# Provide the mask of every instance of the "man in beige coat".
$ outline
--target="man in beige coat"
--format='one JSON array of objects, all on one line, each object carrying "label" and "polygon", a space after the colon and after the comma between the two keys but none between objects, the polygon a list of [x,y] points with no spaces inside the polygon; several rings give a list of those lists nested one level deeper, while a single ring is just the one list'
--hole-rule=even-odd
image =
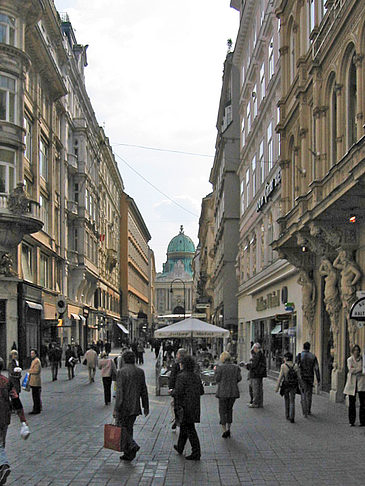
[{"label": "man in beige coat", "polygon": [[98,363],[98,357],[96,351],[91,348],[86,351],[84,358],[86,360],[86,364],[88,368],[89,376],[89,383],[95,382],[94,381],[96,368]]},{"label": "man in beige coat", "polygon": [[33,409],[29,414],[40,414],[42,409],[41,398],[41,362],[38,356],[37,350],[33,349],[31,351],[31,357],[32,359],[31,366],[28,372],[30,376],[29,383],[32,391],[33,405]]}]

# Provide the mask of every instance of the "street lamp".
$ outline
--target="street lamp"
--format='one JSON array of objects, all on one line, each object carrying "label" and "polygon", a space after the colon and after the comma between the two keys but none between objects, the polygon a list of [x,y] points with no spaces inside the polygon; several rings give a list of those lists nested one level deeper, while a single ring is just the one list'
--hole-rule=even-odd
[{"label": "street lamp", "polygon": [[184,311],[184,320],[185,318],[185,312],[186,314],[185,305],[186,305],[185,298],[185,283],[182,279],[178,278],[176,278],[172,280],[170,284],[170,291],[171,295],[173,292],[172,286],[175,281],[180,281],[183,285],[183,293]]}]

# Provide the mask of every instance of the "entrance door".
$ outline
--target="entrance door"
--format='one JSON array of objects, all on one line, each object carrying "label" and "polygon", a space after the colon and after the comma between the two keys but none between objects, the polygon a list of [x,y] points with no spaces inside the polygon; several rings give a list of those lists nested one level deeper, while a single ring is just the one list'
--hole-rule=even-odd
[{"label": "entrance door", "polygon": [[6,301],[4,300],[0,300],[0,355],[5,361],[7,357],[7,356],[6,343],[7,345],[6,324]]}]

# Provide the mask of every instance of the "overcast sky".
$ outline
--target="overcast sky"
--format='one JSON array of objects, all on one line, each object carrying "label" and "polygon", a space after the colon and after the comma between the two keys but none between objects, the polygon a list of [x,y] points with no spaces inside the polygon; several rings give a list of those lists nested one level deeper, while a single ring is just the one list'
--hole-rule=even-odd
[{"label": "overcast sky", "polygon": [[[114,150],[127,193],[135,199],[152,237],[150,244],[156,255],[156,270],[161,272],[169,240],[178,233],[180,225],[184,225],[185,231],[197,245],[198,222],[202,198],[211,191],[209,175],[214,158],[129,147],[123,144],[134,145],[213,156],[216,136],[216,124],[224,61],[227,50],[227,39],[236,40],[240,13],[230,8],[230,0],[54,0],[58,11],[68,13],[79,44],[89,44],[86,77],[87,89],[100,125],[104,126]],[[135,171],[168,196],[164,196],[137,175]],[[173,203],[168,197],[182,206],[185,210]]]}]

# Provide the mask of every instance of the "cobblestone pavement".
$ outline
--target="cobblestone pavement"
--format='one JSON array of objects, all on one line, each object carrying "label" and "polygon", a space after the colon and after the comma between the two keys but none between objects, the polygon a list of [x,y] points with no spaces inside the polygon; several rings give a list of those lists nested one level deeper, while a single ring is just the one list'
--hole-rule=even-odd
[{"label": "cobblestone pavement", "polygon": [[[171,430],[169,405],[170,397],[154,397],[154,361],[152,353],[146,351],[144,368],[148,378],[151,411],[148,417],[138,417],[135,428],[135,437],[141,448],[133,463],[125,463],[119,459],[120,454],[103,448],[103,425],[111,421],[112,407],[104,406],[101,378],[98,371],[95,384],[88,384],[86,368],[78,364],[75,379],[68,382],[66,370],[62,367],[58,381],[52,383],[49,368],[43,370],[43,414],[28,417],[32,434],[27,441],[22,441],[19,434],[20,424],[14,415],[8,434],[7,451],[12,470],[7,484],[23,486],[107,486],[235,486],[320,485],[343,486],[365,483],[365,429],[358,427],[349,427],[345,405],[330,403],[327,397],[314,396],[313,415],[306,420],[302,416],[298,397],[296,424],[285,421],[283,399],[274,392],[274,382],[265,379],[263,409],[248,409],[247,404],[247,382],[244,375],[241,397],[235,404],[232,438],[222,439],[218,416],[217,398],[207,393],[202,399],[202,422],[197,427],[202,447],[202,458],[200,462],[187,461],[172,449],[177,437]],[[26,412],[32,410],[30,393],[22,392],[21,396]]]}]

